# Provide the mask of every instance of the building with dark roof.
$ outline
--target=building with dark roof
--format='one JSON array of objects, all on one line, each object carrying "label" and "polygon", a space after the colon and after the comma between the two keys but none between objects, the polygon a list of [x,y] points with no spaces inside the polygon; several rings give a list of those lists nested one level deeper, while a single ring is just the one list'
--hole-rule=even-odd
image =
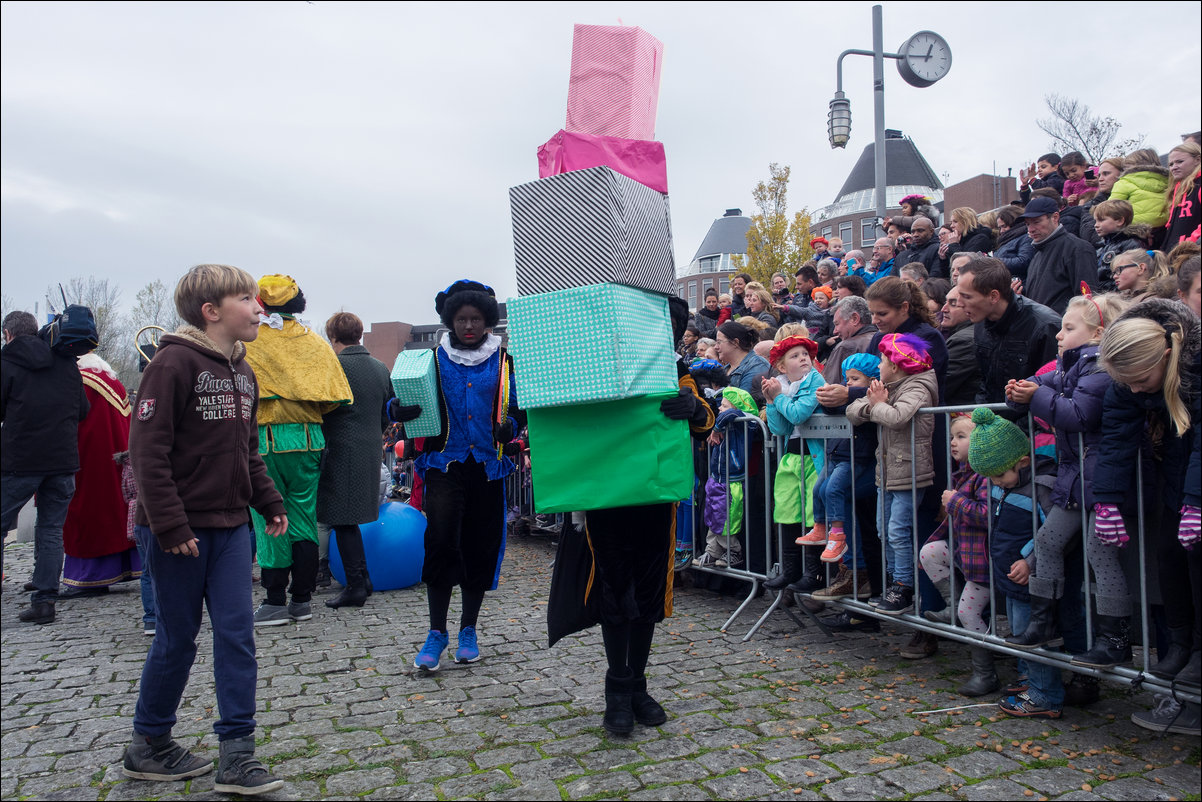
[{"label": "building with dark roof", "polygon": [[[812,233],[828,238],[836,236],[843,240],[845,250],[870,248],[875,240],[884,234],[877,228],[875,186],[875,141],[867,145],[842,186],[834,202],[812,214]],[[913,142],[899,131],[890,129],[885,132],[886,176],[885,198],[886,214],[900,212],[900,200],[907,195],[924,195],[942,211],[944,185]]]},{"label": "building with dark roof", "polygon": [[691,308],[696,309],[704,303],[704,291],[712,287],[720,293],[728,292],[729,278],[734,271],[732,256],[747,254],[747,233],[751,226],[751,219],[743,215],[739,208],[726,209],[725,214],[713,222],[701,244],[687,268],[680,271],[677,280],[677,294],[688,301]]}]

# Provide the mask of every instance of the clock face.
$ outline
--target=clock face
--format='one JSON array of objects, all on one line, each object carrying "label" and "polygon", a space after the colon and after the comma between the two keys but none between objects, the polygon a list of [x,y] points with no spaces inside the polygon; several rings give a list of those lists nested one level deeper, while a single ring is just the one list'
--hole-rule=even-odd
[{"label": "clock face", "polygon": [[950,48],[945,40],[939,35],[930,31],[920,31],[909,38],[903,45],[900,53],[902,57],[898,66],[904,79],[913,84],[920,86],[929,86],[944,77],[950,69],[952,58]]}]

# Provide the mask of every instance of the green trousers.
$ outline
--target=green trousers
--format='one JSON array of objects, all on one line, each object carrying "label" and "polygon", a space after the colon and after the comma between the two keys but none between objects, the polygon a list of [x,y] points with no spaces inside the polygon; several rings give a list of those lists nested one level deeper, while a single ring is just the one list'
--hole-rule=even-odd
[{"label": "green trousers", "polygon": [[275,538],[266,533],[264,519],[252,509],[252,517],[256,535],[258,565],[263,568],[286,568],[292,565],[292,543],[301,540],[318,541],[316,514],[316,497],[320,473],[321,451],[296,451],[280,453],[267,453],[262,455],[269,475],[283,498],[289,524],[287,534]]}]

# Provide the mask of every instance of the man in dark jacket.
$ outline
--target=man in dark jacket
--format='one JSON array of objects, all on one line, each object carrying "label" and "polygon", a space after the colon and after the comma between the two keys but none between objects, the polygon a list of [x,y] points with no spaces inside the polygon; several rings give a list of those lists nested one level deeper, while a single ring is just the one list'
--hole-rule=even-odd
[{"label": "man in dark jacket", "polygon": [[1049,308],[1013,293],[1010,286],[1011,274],[999,259],[967,254],[955,261],[960,276],[956,287],[959,293],[959,301],[968,317],[974,324],[974,340],[977,360],[981,371],[981,381],[976,403],[1005,403],[1005,384],[1010,379],[1020,379],[1034,374],[1036,370],[1056,356],[1058,345],[1056,337],[1061,325],[1059,316]]},{"label": "man in dark jacket", "polygon": [[826,360],[823,374],[827,384],[839,384],[843,382],[842,363],[845,358],[851,355],[868,351],[873,336],[878,333],[878,329],[871,323],[871,315],[866,300],[857,296],[849,296],[838,301],[834,309],[833,318],[833,326],[834,334],[841,339],[834,347]]},{"label": "man in dark jacket", "polygon": [[37,335],[37,318],[26,312],[12,312],[3,321],[4,346],[0,351],[0,422],[0,512],[4,532],[11,530],[22,507],[37,493],[37,518],[35,530],[35,559],[30,607],[19,614],[21,622],[44,624],[53,622],[63,561],[63,526],[75,486],[74,477],[79,468],[78,424],[90,410],[75,358],[57,353]]},{"label": "man in dark jacket", "polygon": [[1088,243],[1072,235],[1061,226],[1058,204],[1050,198],[1036,197],[1028,204],[1022,217],[1027,220],[1028,233],[1035,246],[1036,253],[1030,265],[1023,292],[1029,298],[1050,308],[1058,314],[1063,314],[1069,300],[1080,291],[1082,281],[1095,290],[1098,284],[1096,252]]},{"label": "man in dark jacket", "polygon": [[[945,403],[949,405],[968,405],[976,402],[976,395],[980,385],[981,375],[976,353],[974,325],[967,315],[961,302],[958,286],[953,286],[948,293],[942,311],[941,328],[946,340],[949,360],[945,389]],[[952,261],[955,266],[967,261],[967,254]]]},{"label": "man in dark jacket", "polygon": [[939,241],[934,237],[935,231],[935,225],[926,217],[916,217],[911,228],[912,237],[909,246],[895,258],[895,264],[904,265],[913,262],[921,262],[926,268],[930,277],[946,277],[940,266],[939,252]]}]

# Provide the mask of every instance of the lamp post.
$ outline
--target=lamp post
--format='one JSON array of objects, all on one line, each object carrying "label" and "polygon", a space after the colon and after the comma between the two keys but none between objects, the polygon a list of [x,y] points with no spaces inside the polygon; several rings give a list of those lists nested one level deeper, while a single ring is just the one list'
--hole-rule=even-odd
[{"label": "lamp post", "polygon": [[850,138],[851,119],[850,102],[844,95],[842,83],[842,60],[849,55],[865,55],[873,58],[874,116],[874,165],[876,214],[880,218],[884,217],[886,207],[885,198],[886,167],[884,125],[884,58],[897,60],[899,73],[906,82],[920,88],[930,86],[947,74],[951,64],[951,53],[946,41],[936,33],[929,31],[920,31],[907,39],[899,49],[900,53],[885,53],[883,47],[883,19],[882,6],[874,5],[872,10],[873,22],[873,51],[850,49],[840,54],[837,63],[837,92],[829,104],[828,121],[828,137],[832,148],[845,148]]}]

